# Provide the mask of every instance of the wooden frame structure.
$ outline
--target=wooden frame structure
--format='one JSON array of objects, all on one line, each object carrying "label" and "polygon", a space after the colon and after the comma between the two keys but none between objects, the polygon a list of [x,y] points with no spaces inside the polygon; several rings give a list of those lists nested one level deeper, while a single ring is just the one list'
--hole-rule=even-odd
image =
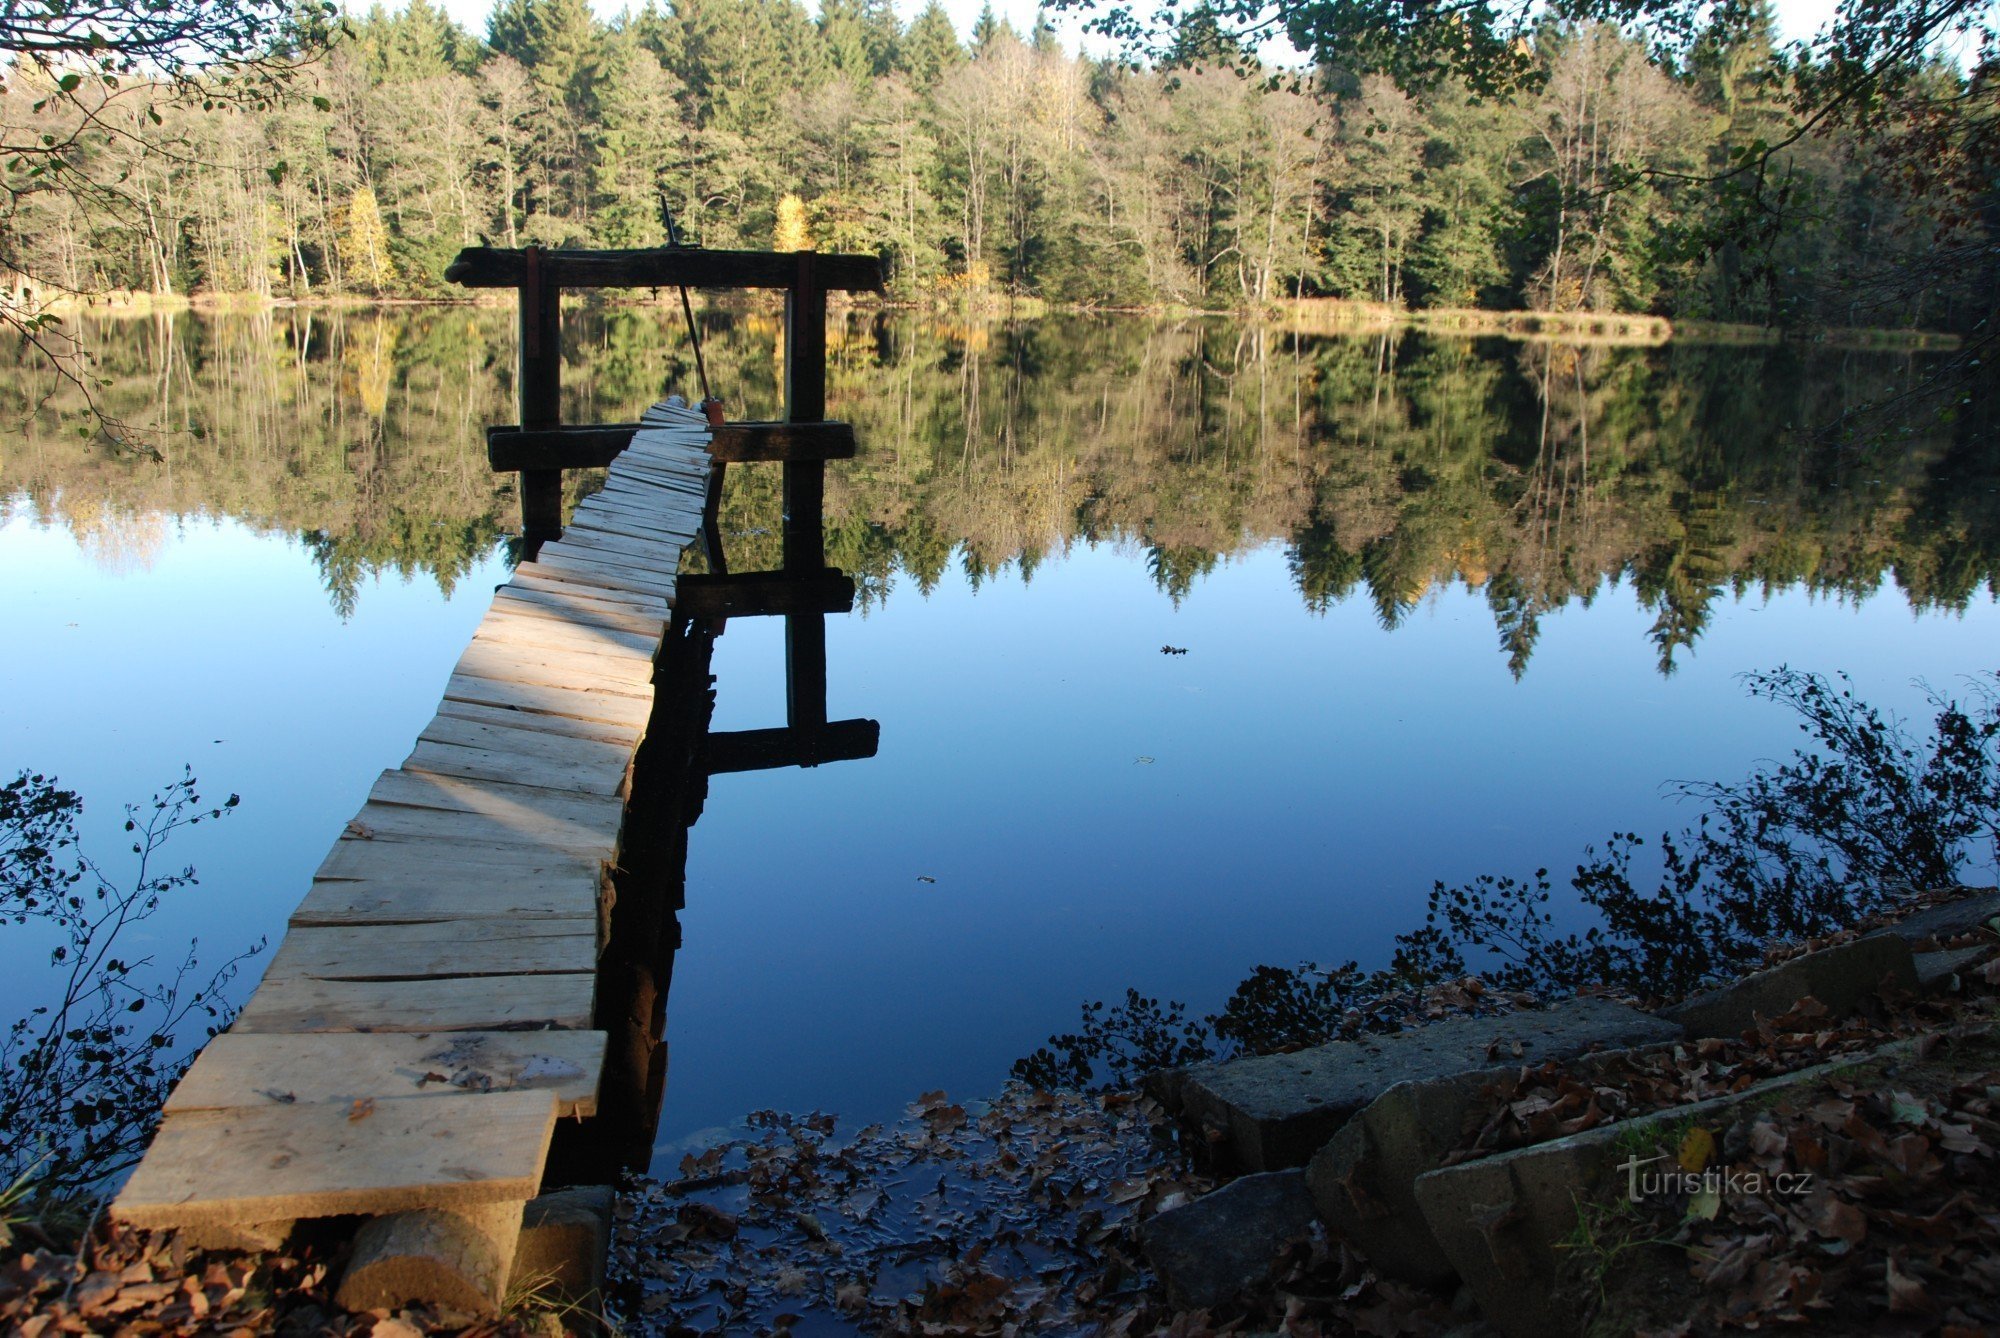
[{"label": "wooden frame structure", "polygon": [[636,424],[569,426],[561,423],[561,297],[564,289],[668,287],[782,289],[786,293],[784,421],[726,423],[714,432],[710,453],[719,462],[775,461],[784,463],[785,570],[795,572],[824,566],[816,528],[799,525],[792,518],[818,515],[823,497],[824,461],[854,456],[856,440],[849,425],[825,421],[827,294],[832,291],[879,291],[883,284],[881,260],[870,255],[714,251],[688,246],[625,251],[550,250],[533,246],[521,249],[465,248],[444,273],[447,280],[468,288],[516,288],[519,313],[519,423],[488,430],[489,460],[495,469],[520,473],[523,537],[531,548],[562,535],[562,470],[604,466],[629,441]]},{"label": "wooden frame structure", "polygon": [[[826,420],[826,296],[833,291],[880,291],[883,279],[880,258],[867,255],[714,251],[685,246],[629,251],[548,250],[532,246],[524,249],[466,248],[445,272],[446,279],[469,288],[516,288],[519,302],[519,423],[488,429],[488,461],[495,470],[519,472],[523,535],[530,560],[541,543],[562,538],[562,471],[608,465],[630,440],[637,424],[575,425],[561,423],[560,297],[567,288],[651,288],[668,287],[781,289],[785,292],[783,421],[725,423],[713,430],[709,450],[716,463],[704,533],[714,575],[683,578],[677,607],[683,614],[719,617],[771,614],[786,617],[787,726],[714,737],[710,743],[723,771],[799,765],[870,755],[876,738],[872,721],[827,721],[825,614],[852,608],[853,580],[825,566],[823,515],[825,463],[857,452],[852,426]],[[726,465],[773,461],[783,466],[782,572],[730,575],[714,520]]]}]

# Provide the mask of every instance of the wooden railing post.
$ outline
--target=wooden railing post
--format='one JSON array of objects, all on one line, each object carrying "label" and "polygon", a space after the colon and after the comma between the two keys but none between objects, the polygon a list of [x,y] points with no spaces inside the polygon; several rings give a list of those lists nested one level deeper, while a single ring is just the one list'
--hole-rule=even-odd
[{"label": "wooden railing post", "polygon": [[[519,296],[519,419],[524,428],[550,428],[560,425],[561,368],[560,287],[548,279],[541,247],[528,247]],[[558,469],[526,469],[519,472],[523,535],[531,560],[541,543],[562,538],[562,471]]]},{"label": "wooden railing post", "polygon": [[[821,422],[826,416],[826,291],[820,281],[814,252],[798,253],[796,282],[788,292],[785,351],[786,377],[786,419],[791,422]],[[824,564],[822,513],[824,494],[824,465],[822,461],[788,461],[783,465],[784,565],[787,570],[818,571]]]},{"label": "wooden railing post", "polygon": [[[795,281],[788,294],[786,330],[786,418],[792,422],[819,422],[826,414],[826,289],[822,285],[814,252],[799,253]],[[819,741],[827,724],[826,633],[823,614],[786,616],[787,722],[801,746],[807,765],[816,765]],[[824,460],[787,460],[783,466],[783,568],[789,573],[816,573],[824,568]]]}]

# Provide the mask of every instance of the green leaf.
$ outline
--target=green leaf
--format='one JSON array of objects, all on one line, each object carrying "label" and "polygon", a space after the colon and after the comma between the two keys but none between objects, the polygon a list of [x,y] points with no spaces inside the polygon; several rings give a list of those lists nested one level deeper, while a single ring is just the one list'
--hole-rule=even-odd
[{"label": "green leaf", "polygon": [[59,89],[66,93],[74,91],[81,84],[81,75],[73,72],[63,75],[58,82]]},{"label": "green leaf", "polygon": [[331,100],[325,96],[315,95],[312,99],[313,107],[322,112],[330,112],[332,108]]}]

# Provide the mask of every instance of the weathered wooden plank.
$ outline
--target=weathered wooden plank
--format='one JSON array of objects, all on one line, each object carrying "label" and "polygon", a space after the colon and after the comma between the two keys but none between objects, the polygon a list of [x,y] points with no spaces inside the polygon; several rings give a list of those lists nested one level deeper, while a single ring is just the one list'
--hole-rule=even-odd
[{"label": "weathered wooden plank", "polygon": [[[334,843],[314,875],[319,881],[358,880],[383,881],[399,877],[434,878],[460,872],[469,878],[499,879],[511,871],[525,877],[594,874],[601,863],[602,840],[569,847],[547,843],[536,834],[510,830],[483,815],[406,809],[407,827],[400,839],[344,837]],[[356,825],[365,825],[372,815],[366,807]]]},{"label": "weathered wooden plank", "polygon": [[418,882],[406,878],[315,881],[289,921],[292,926],[407,923],[501,917],[571,920],[595,928],[605,893],[602,881],[545,874],[534,876],[483,876],[470,870],[444,871]]},{"label": "weathered wooden plank", "polygon": [[419,742],[402,764],[406,770],[506,782],[530,779],[580,793],[611,796],[624,794],[630,758],[560,759],[541,754],[462,746],[425,740]]},{"label": "weathered wooden plank", "polygon": [[595,928],[580,919],[520,920],[479,918],[447,922],[295,928],[286,935],[265,974],[267,979],[306,977],[328,980],[398,980],[468,976],[589,973],[596,969],[597,947]]},{"label": "weathered wooden plank", "polygon": [[181,1112],[168,1117],[111,1210],[114,1216],[136,1226],[160,1228],[281,1220],[525,1200],[536,1195],[555,1117],[556,1097],[549,1091],[513,1091],[377,1101],[370,1107],[304,1102]]},{"label": "weathered wooden plank", "polygon": [[538,574],[602,588],[609,592],[628,594],[671,602],[675,586],[675,572],[652,563],[633,559],[614,561],[595,553],[587,558],[569,551],[555,550],[550,553],[547,560],[537,560]]},{"label": "weathered wooden plank", "polygon": [[473,641],[500,647],[519,648],[530,652],[547,651],[581,655],[600,662],[604,672],[631,673],[650,678],[659,638],[571,621],[523,614],[508,606],[490,610],[474,633]]},{"label": "weathered wooden plank", "polygon": [[[370,792],[369,805],[379,822],[391,815],[379,811],[382,806],[411,808],[419,819],[431,812],[476,815],[518,834],[517,839],[564,849],[586,850],[611,846],[616,841],[624,815],[620,801],[588,797],[533,786],[504,784],[385,771]],[[546,718],[522,712],[506,712],[528,723]],[[426,838],[439,829],[434,825],[422,828]],[[459,828],[446,828],[447,836],[460,836]],[[462,835],[471,837],[475,829],[466,829]]]},{"label": "weathered wooden plank", "polygon": [[529,1028],[585,1031],[593,1022],[595,974],[564,974],[454,977],[408,981],[324,980],[306,976],[265,978],[240,1011],[232,1027],[239,1033],[348,1032],[425,1032]]},{"label": "weathered wooden plank", "polygon": [[595,693],[529,683],[508,683],[472,675],[454,674],[448,681],[444,695],[450,699],[631,726],[642,731],[650,714],[650,702],[639,698],[606,693]]},{"label": "weathered wooden plank", "polygon": [[637,639],[636,644],[657,644],[666,626],[664,600],[658,613],[642,612],[625,605],[610,604],[584,598],[583,588],[574,586],[553,590],[523,586],[505,588],[495,593],[492,610],[516,616],[560,619],[586,630],[606,630]]},{"label": "weathered wooden plank", "polygon": [[525,645],[575,650],[626,665],[651,666],[660,638],[613,627],[576,622],[544,608],[530,613],[511,605],[495,605],[476,629],[473,638],[501,645]]},{"label": "weathered wooden plank", "polygon": [[688,541],[678,538],[652,538],[619,534],[598,528],[580,529],[572,527],[555,551],[590,557],[599,554],[629,558],[644,569],[662,573],[676,573],[680,556]]},{"label": "weathered wooden plank", "polygon": [[[797,268],[793,254],[668,247],[625,250],[545,250],[540,260],[544,282],[564,288],[619,287],[786,288],[796,281]],[[491,247],[466,247],[446,269],[446,280],[469,288],[521,287],[527,276],[526,250]],[[879,256],[831,253],[817,256],[820,281],[826,288],[843,291],[878,291],[883,285],[883,266]]]},{"label": "weathered wooden plank", "polygon": [[[445,869],[494,865],[521,871],[593,866],[615,846],[618,833],[603,834],[599,823],[578,824],[561,815],[530,810],[499,815],[407,806],[369,804],[363,806],[319,866],[323,877],[388,877],[397,870],[435,863]],[[458,777],[447,773],[403,771],[414,780],[449,781],[470,785],[511,785],[499,779]],[[620,803],[618,799],[562,791],[572,802]]]},{"label": "weathered wooden plank", "polygon": [[418,740],[526,756],[565,766],[590,765],[623,768],[629,764],[633,749],[622,741],[608,742],[441,714],[428,723]]},{"label": "weathered wooden plank", "polygon": [[844,613],[852,610],[855,596],[855,581],[839,571],[831,569],[807,576],[778,572],[681,576],[676,599],[676,609],[690,617],[712,617]]},{"label": "weathered wooden plank", "polygon": [[436,1097],[483,1091],[548,1090],[555,1095],[558,1115],[595,1115],[607,1036],[599,1030],[427,1033],[225,1033],[210,1040],[166,1102],[166,1113],[248,1106],[326,1102],[345,1106],[364,1098]]},{"label": "weathered wooden plank", "polygon": [[474,639],[463,653],[455,669],[456,674],[517,683],[543,683],[554,687],[615,694],[650,704],[653,698],[651,663],[610,662],[586,652],[531,646],[501,646],[490,640]]},{"label": "weathered wooden plank", "polygon": [[579,504],[574,516],[576,526],[590,531],[663,541],[685,542],[685,522],[669,522],[659,517],[653,508],[631,502],[621,494],[608,494],[601,491],[592,494]]},{"label": "weathered wooden plank", "polygon": [[512,591],[533,590],[592,602],[605,608],[607,612],[625,611],[630,616],[656,618],[664,621],[670,612],[669,601],[661,595],[640,591],[616,591],[578,582],[567,574],[543,567],[537,563],[523,563],[516,568],[507,588]]},{"label": "weathered wooden plank", "polygon": [[537,563],[548,570],[559,573],[579,583],[621,590],[635,590],[672,599],[677,584],[671,574],[571,555],[550,553]]},{"label": "weathered wooden plank", "polygon": [[551,735],[555,737],[582,739],[619,745],[629,750],[635,748],[640,732],[624,726],[481,705],[476,703],[445,700],[440,703],[438,718],[451,718]]}]

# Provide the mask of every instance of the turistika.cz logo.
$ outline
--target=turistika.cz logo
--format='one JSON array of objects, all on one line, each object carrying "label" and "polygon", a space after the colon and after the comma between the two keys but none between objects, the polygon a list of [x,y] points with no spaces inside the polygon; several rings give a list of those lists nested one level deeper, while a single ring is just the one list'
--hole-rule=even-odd
[{"label": "turistika.cz logo", "polygon": [[1677,1150],[1642,1158],[1635,1153],[1617,1166],[1626,1176],[1628,1201],[1635,1204],[1654,1198],[1676,1195],[1687,1197],[1690,1215],[1713,1218],[1724,1197],[1801,1196],[1812,1193],[1815,1175],[1809,1171],[1782,1171],[1768,1174],[1758,1169],[1713,1165],[1716,1151],[1715,1137],[1707,1130],[1696,1126],[1683,1137]]}]

